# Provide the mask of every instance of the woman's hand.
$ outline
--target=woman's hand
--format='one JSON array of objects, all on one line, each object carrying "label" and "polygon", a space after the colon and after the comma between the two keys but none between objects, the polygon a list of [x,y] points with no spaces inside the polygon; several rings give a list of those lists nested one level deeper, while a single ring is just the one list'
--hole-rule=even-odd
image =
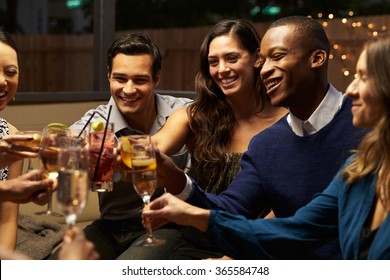
[{"label": "woman's hand", "polygon": [[33,170],[29,172],[18,177],[14,179],[10,179],[5,181],[0,181],[0,194],[1,192],[0,201],[10,201],[16,203],[26,203],[32,201],[40,205],[45,204],[47,199],[46,190],[54,185],[53,180],[46,177],[43,171],[39,170]]},{"label": "woman's hand", "polygon": [[8,166],[17,161],[22,160],[26,158],[33,158],[38,157],[39,147],[31,147],[24,145],[18,144],[22,141],[34,141],[34,137],[31,135],[5,135],[0,141],[0,168]]}]

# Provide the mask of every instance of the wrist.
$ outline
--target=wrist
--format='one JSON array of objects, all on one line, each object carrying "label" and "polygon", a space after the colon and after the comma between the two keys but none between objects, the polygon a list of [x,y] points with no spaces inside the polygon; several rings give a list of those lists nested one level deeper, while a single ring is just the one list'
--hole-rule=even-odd
[{"label": "wrist", "polygon": [[210,216],[210,210],[194,207],[195,208],[193,216],[194,217],[192,226],[196,227],[198,229],[203,232],[206,232],[208,229],[209,220]]}]

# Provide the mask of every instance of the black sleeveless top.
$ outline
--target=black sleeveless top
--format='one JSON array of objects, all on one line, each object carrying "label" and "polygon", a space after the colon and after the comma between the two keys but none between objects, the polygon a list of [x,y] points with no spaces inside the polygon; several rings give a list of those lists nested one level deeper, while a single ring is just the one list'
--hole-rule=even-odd
[{"label": "black sleeveless top", "polygon": [[373,203],[372,208],[368,217],[364,224],[364,225],[361,232],[359,246],[359,259],[362,260],[367,260],[369,250],[377,232],[379,227],[373,231],[371,230],[369,221],[371,221],[373,217],[375,203]]}]

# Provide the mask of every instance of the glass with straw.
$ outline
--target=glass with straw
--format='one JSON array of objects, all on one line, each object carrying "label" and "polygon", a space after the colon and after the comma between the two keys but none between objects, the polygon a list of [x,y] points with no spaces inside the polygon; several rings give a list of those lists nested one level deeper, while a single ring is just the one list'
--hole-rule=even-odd
[{"label": "glass with straw", "polygon": [[96,120],[89,123],[89,140],[90,162],[90,167],[91,191],[102,192],[109,192],[113,190],[113,176],[114,172],[113,168],[115,156],[114,151],[115,142],[114,123],[109,122],[109,118],[111,110],[111,107],[106,121]]}]

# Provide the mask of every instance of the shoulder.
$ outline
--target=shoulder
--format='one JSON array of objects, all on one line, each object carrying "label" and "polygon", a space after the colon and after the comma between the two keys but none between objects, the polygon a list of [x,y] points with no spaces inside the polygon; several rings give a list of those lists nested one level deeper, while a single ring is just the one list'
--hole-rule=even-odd
[{"label": "shoulder", "polygon": [[256,135],[255,135],[253,139],[272,139],[276,137],[281,137],[281,135],[283,135],[287,133],[289,134],[293,134],[291,128],[288,123],[287,120],[287,115],[285,115],[274,124],[262,131]]},{"label": "shoulder", "polygon": [[165,104],[174,109],[188,106],[193,100],[188,98],[174,97],[175,96],[161,94],[155,93],[157,105],[159,102]]},{"label": "shoulder", "polygon": [[188,123],[189,119],[188,117],[187,108],[183,107],[179,107],[181,108],[176,109],[172,112],[168,118],[170,120],[175,120],[176,124],[178,122],[183,122]]}]

